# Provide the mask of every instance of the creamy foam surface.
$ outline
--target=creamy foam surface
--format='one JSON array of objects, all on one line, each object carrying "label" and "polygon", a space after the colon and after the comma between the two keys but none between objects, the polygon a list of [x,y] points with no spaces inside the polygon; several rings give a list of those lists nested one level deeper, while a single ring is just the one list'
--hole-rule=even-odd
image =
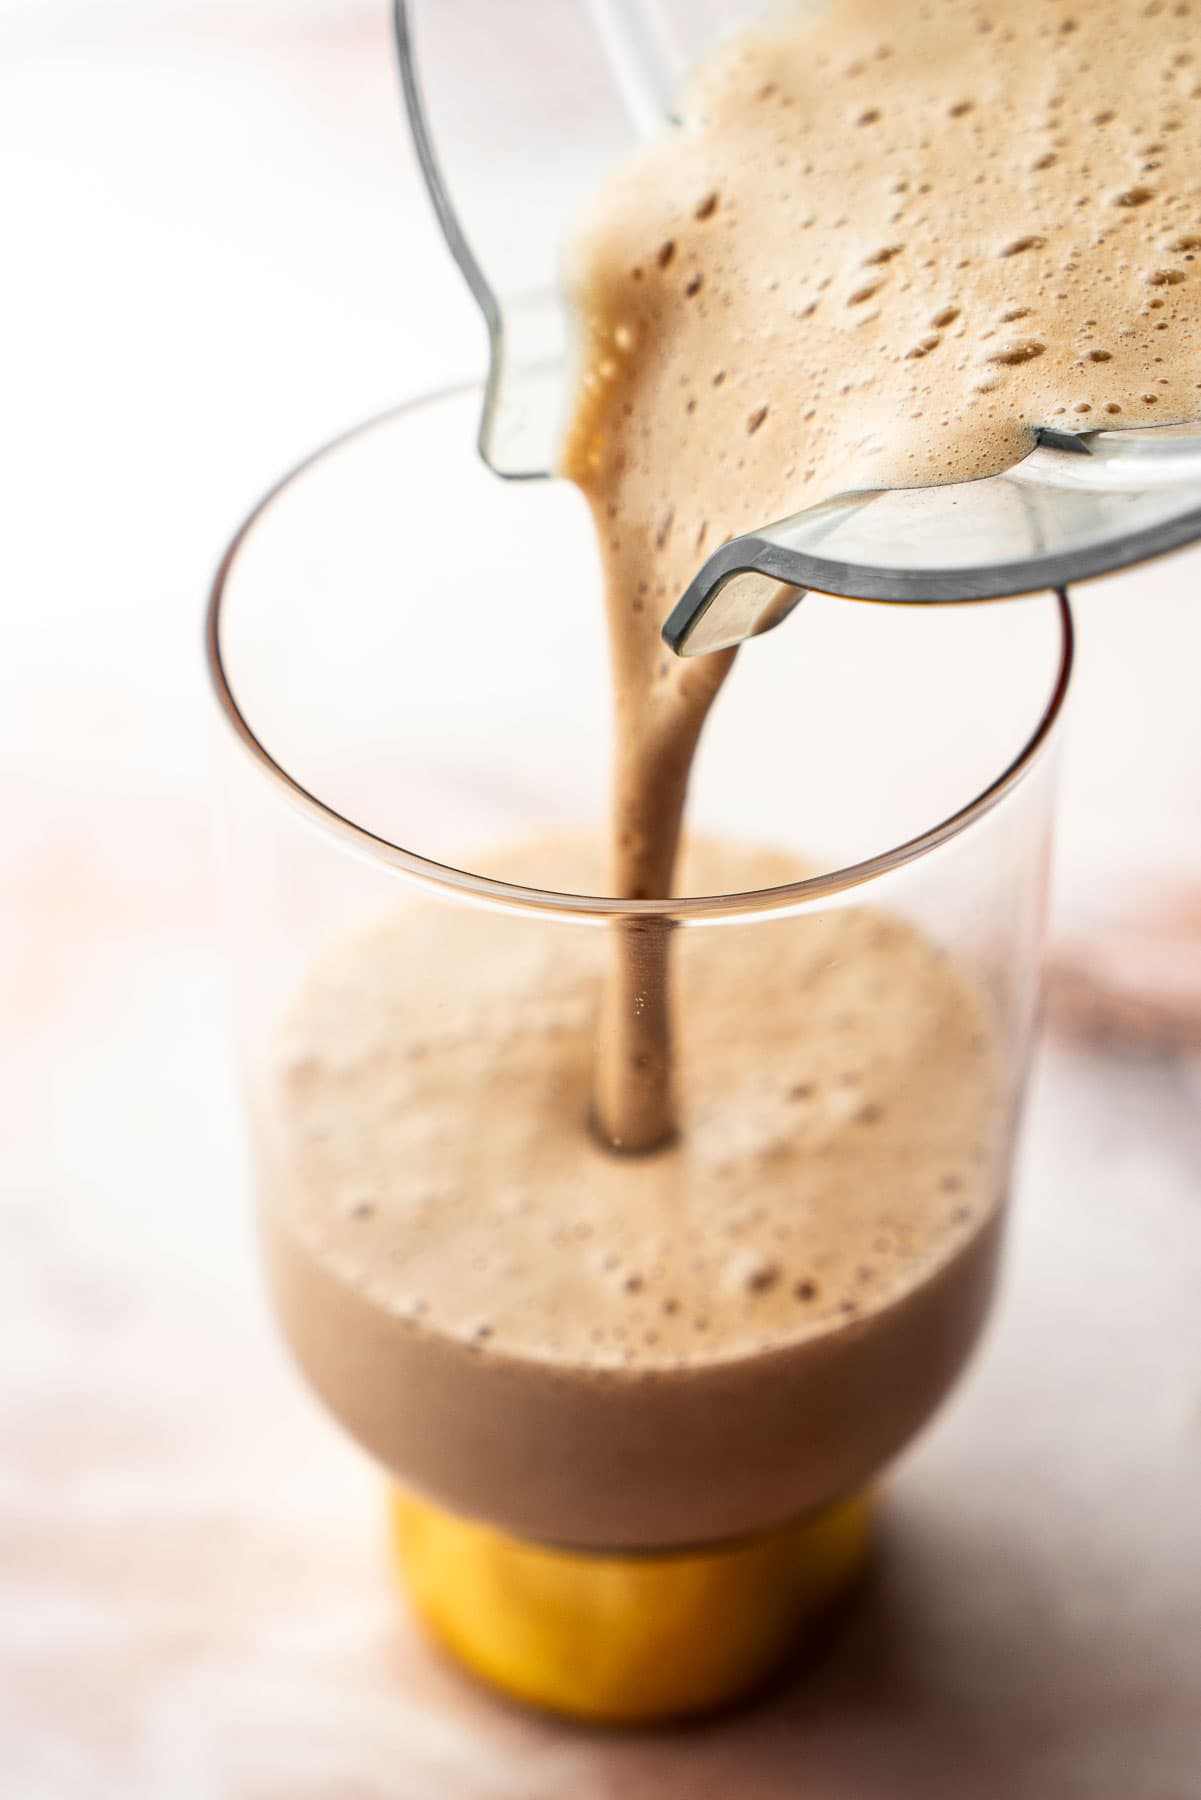
[{"label": "creamy foam surface", "polygon": [[[679,933],[672,997],[683,1127],[672,1145],[637,1159],[604,1148],[590,1129],[594,1039],[610,933],[435,902],[410,907],[344,940],[314,971],[291,1017],[258,1140],[263,1237],[277,1310],[302,1368],[342,1422],[387,1466],[446,1505],[528,1537],[584,1547],[638,1548],[718,1541],[801,1515],[860,1485],[914,1432],[953,1380],[978,1333],[993,1281],[1012,1108],[988,1011],[971,981],[907,923],[867,907]],[[783,883],[800,872],[781,855],[710,846],[685,859],[689,885],[724,890]],[[603,858],[564,842],[489,856],[489,866],[517,881],[555,865],[566,887],[594,887]]]},{"label": "creamy foam surface", "polygon": [[[412,1330],[446,1335],[484,1351],[582,1368],[689,1368],[798,1342],[885,1307],[928,1276],[986,1223],[998,1200],[998,1162],[1004,1133],[995,1045],[978,995],[952,964],[903,921],[860,907],[814,918],[687,933],[680,944],[676,998],[683,1127],[677,1143],[645,1159],[615,1157],[588,1133],[593,1035],[605,950],[598,932],[437,905],[409,909],[348,940],[314,973],[289,1029],[280,1096],[294,1167],[288,1222],[339,1279]],[[690,878],[719,890],[778,885],[799,873],[789,858],[708,847],[691,858]],[[516,881],[547,862],[546,846],[501,856],[500,871]],[[596,874],[596,856],[557,846],[558,864],[582,886]]]}]

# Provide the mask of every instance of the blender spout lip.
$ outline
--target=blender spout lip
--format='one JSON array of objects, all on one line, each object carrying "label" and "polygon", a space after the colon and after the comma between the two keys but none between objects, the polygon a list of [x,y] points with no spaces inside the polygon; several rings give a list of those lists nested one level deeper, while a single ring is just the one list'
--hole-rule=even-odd
[{"label": "blender spout lip", "polygon": [[[712,554],[690,582],[664,622],[662,639],[677,656],[691,657],[729,648],[782,623],[808,591],[861,601],[910,605],[962,603],[1016,598],[1112,574],[1201,540],[1201,491],[1193,490],[1188,506],[1143,526],[1054,549],[1038,548],[1023,558],[986,563],[907,567],[845,559],[779,540],[794,533],[803,514],[762,531],[735,538]],[[819,534],[829,537],[846,518],[890,494],[951,494],[946,489],[896,490],[856,495]],[[1079,439],[1070,454],[1092,456],[1091,448]],[[937,542],[937,531],[931,529],[928,542]]]},{"label": "blender spout lip", "polygon": [[1091,455],[1090,439],[1098,435],[1094,433],[1079,434],[1061,431],[1050,427],[1040,427],[1035,435],[1039,446],[1061,452],[1078,455]]},{"label": "blender spout lip", "polygon": [[[809,583],[795,580],[798,559],[780,546],[751,533],[723,545],[708,558],[671,611],[662,628],[662,639],[676,655],[685,658],[705,655],[731,647],[776,627],[803,598]],[[751,581],[738,578],[759,577]]]}]

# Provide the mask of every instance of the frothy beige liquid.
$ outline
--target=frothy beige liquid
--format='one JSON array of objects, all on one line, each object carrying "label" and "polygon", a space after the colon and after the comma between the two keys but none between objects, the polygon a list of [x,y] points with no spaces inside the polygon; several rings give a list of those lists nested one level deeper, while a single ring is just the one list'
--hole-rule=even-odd
[{"label": "frothy beige liquid", "polygon": [[[866,909],[675,935],[670,986],[667,935],[654,923],[612,935],[439,906],[415,908],[345,943],[316,970],[296,1009],[262,1147],[267,1247],[280,1313],[303,1365],[345,1424],[405,1478],[452,1506],[528,1535],[567,1543],[643,1547],[721,1538],[797,1515],[861,1483],[918,1426],[955,1374],[979,1326],[993,1271],[1009,1118],[993,1029],[974,987],[909,926]],[[1034,426],[1162,422],[1201,415],[1198,20],[1185,0],[1009,0],[994,6],[844,0],[776,31],[742,38],[701,71],[683,106],[684,123],[613,180],[586,223],[571,264],[582,335],[580,390],[563,466],[591,500],[606,565],[617,714],[614,830],[608,883],[569,844],[530,846],[497,871],[542,882],[553,854],[562,888],[638,897],[671,894],[691,754],[730,657],[678,664],[659,645],[659,623],[703,555],[726,537],[853,485],[944,481],[999,470],[1025,453]],[[699,851],[689,892],[774,886],[798,873],[789,862],[725,846]]]},{"label": "frothy beige liquid", "polygon": [[[361,1440],[407,1479],[457,1508],[552,1542],[639,1546],[715,1539],[791,1518],[856,1485],[911,1433],[951,1380],[979,1324],[991,1277],[1006,1128],[994,1039],[976,990],[909,925],[867,909],[682,934],[675,987],[681,1128],[672,1146],[640,1159],[613,1155],[589,1132],[596,1008],[609,948],[602,932],[437,905],[415,906],[342,943],[314,973],[289,1026],[279,1097],[281,1164],[265,1168],[267,1238],[280,1313],[312,1381]],[[717,891],[779,884],[799,873],[790,859],[722,846],[693,853],[688,880]],[[489,864],[517,881],[543,871],[553,855],[563,883],[588,891],[601,875],[600,857],[563,843],[531,845]]]},{"label": "frothy beige liquid", "polygon": [[[691,754],[731,655],[678,662],[660,644],[661,621],[705,555],[733,536],[855,487],[931,484],[996,473],[1025,455],[1040,424],[1077,429],[1201,418],[1201,7],[1188,0],[999,0],[994,4],[840,0],[736,40],[702,68],[678,108],[682,122],[607,184],[574,247],[568,270],[581,327],[580,388],[563,464],[591,501],[606,567],[617,710],[613,891],[627,897],[669,893]],[[610,1140],[638,1150],[665,1137],[673,1127],[661,943],[641,937],[620,956],[608,992],[597,1107]]]}]

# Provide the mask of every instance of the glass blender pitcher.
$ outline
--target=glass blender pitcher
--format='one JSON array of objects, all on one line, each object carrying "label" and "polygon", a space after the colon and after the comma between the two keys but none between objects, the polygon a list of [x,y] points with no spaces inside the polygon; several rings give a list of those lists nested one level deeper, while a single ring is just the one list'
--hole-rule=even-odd
[{"label": "glass blender pitcher", "polygon": [[[741,0],[545,0],[490,13],[486,46],[480,42],[480,12],[466,0],[395,0],[403,89],[418,155],[442,228],[486,320],[490,350],[489,378],[479,431],[480,452],[495,473],[518,480],[543,476],[555,470],[569,355],[569,331],[557,280],[557,255],[583,202],[639,138],[664,128],[684,76],[699,54],[765,9]],[[929,603],[1008,597],[1071,585],[1179,548],[1201,537],[1201,435],[1193,424],[1074,433],[1044,428],[1029,455],[1003,474],[965,484],[848,493],[735,538],[706,558],[665,622],[664,639],[680,656],[700,655],[733,645],[778,625],[808,590],[871,601]],[[477,107],[469,97],[473,71],[488,86]],[[491,141],[480,141],[480,119],[486,119]]]}]

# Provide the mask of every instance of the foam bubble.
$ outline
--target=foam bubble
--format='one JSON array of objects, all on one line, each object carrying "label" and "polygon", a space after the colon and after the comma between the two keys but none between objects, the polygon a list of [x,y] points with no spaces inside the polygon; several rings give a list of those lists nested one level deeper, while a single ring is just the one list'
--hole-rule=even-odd
[{"label": "foam bubble", "polygon": [[752,1296],[765,1294],[775,1287],[782,1278],[782,1270],[778,1261],[758,1249],[749,1248],[731,1257],[726,1264],[723,1274],[723,1284],[729,1289]]},{"label": "foam bubble", "polygon": [[988,353],[984,359],[986,362],[1006,366],[1019,366],[1039,357],[1045,353],[1046,345],[1038,339],[1026,339],[1005,344],[996,350]]}]

